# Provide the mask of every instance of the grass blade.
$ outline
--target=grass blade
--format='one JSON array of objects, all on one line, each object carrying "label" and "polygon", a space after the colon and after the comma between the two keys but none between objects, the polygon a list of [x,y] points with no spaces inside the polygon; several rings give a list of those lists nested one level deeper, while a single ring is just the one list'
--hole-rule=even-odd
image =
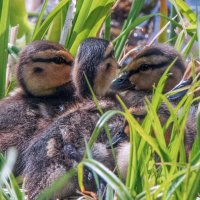
[{"label": "grass blade", "polygon": [[35,40],[40,40],[44,38],[45,34],[47,31],[49,27],[49,26],[52,22],[52,21],[55,17],[66,5],[69,1],[70,0],[62,0],[56,7],[47,17],[41,25],[35,32],[35,33],[32,38],[33,42]]},{"label": "grass blade", "polygon": [[94,160],[88,159],[86,159],[81,162],[81,163],[85,165],[93,170],[104,180],[114,189],[120,198],[121,199],[127,200],[131,200],[133,199],[130,195],[127,189],[117,176],[114,174],[108,169],[100,163]]},{"label": "grass blade", "polygon": [[8,45],[9,27],[9,10],[10,0],[8,0],[2,2],[2,8],[0,11],[0,48],[0,57],[1,55],[0,64],[0,98],[4,97],[5,96],[6,86],[6,70],[8,55]]},{"label": "grass blade", "polygon": [[38,17],[38,19],[33,32],[33,37],[39,29],[40,26],[44,15],[44,12],[48,3],[48,0],[45,0],[42,6],[42,8]]}]

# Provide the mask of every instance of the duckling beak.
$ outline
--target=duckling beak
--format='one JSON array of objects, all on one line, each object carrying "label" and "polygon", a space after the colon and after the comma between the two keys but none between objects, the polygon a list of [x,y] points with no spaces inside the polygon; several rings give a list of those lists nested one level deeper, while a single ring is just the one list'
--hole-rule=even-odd
[{"label": "duckling beak", "polygon": [[130,88],[131,88],[131,84],[128,77],[128,73],[126,72],[124,73],[116,79],[112,81],[111,89],[113,90],[124,91]]},{"label": "duckling beak", "polygon": [[122,129],[121,131],[120,131],[112,137],[112,145],[110,143],[107,143],[106,146],[107,149],[111,149],[111,146],[114,146],[112,147],[114,148],[120,143],[123,141],[127,140],[128,138],[128,137],[124,132]]},{"label": "duckling beak", "polygon": [[[175,101],[181,98],[187,93],[188,89],[183,89],[183,90],[176,93],[168,97],[168,100],[171,101]],[[174,91],[185,87],[190,85],[191,84],[191,80],[182,80],[179,84],[174,87],[171,91]]]},{"label": "duckling beak", "polygon": [[[109,143],[106,144],[106,148],[109,149],[111,148],[111,146],[115,147],[122,142],[128,140],[129,136],[129,127],[128,129],[126,128],[130,126],[128,124],[124,124],[126,125],[116,133],[112,138],[112,145]],[[143,120],[146,116],[146,114],[133,114],[132,112],[132,114],[136,120],[137,119],[139,121]]]}]

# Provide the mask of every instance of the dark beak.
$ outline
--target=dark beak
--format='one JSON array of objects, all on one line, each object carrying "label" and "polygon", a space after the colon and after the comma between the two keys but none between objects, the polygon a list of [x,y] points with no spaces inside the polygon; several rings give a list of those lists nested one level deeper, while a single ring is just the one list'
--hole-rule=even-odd
[{"label": "dark beak", "polygon": [[131,84],[129,80],[128,73],[126,73],[128,72],[124,73],[119,77],[117,79],[113,80],[111,87],[112,90],[123,91],[127,90],[127,89],[131,88]]},{"label": "dark beak", "polygon": [[[111,146],[113,146],[113,148],[117,146],[119,144],[124,141],[127,141],[129,138],[125,132],[124,130],[125,128],[124,126],[119,132],[112,137],[112,145],[109,143],[106,144],[106,148],[109,149],[111,149]],[[132,114],[135,118],[136,119],[141,121],[142,120],[146,117],[146,114],[137,115],[133,114]]]},{"label": "dark beak", "polygon": [[115,147],[120,143],[128,139],[128,137],[124,132],[123,130],[119,132],[112,137],[112,145],[109,143],[106,144],[106,148],[109,149],[111,149],[111,146],[113,146],[113,149]]},{"label": "dark beak", "polygon": [[[183,90],[176,93],[168,97],[168,100],[171,101],[175,101],[180,99],[187,93],[188,89],[183,89]],[[172,91],[174,91],[190,85],[191,84],[191,80],[184,80],[182,81],[171,90]]]}]

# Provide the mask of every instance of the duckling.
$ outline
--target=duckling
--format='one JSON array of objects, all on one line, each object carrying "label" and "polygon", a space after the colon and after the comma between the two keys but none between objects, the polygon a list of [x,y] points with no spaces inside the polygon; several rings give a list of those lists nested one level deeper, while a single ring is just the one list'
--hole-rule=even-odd
[{"label": "duckling", "polygon": [[19,83],[20,87],[8,97],[0,101],[0,152],[2,153],[6,151],[9,147],[14,146],[18,151],[18,160],[16,165],[15,174],[18,175],[22,172],[21,155],[22,151],[27,148],[30,141],[53,120],[53,118],[62,113],[73,100],[73,92],[74,90],[72,85],[70,72],[72,67],[73,57],[62,45],[48,41],[35,41],[24,48],[21,52],[16,72],[16,76]]},{"label": "duckling", "polygon": [[132,90],[141,91],[153,91],[153,85],[158,83],[160,79],[164,72],[171,63],[177,58],[176,61],[172,67],[169,72],[169,77],[166,82],[164,92],[171,90],[175,85],[177,85],[183,76],[185,69],[185,65],[180,54],[173,48],[171,46],[162,44],[158,44],[158,45],[147,47],[142,50],[136,56],[133,60],[128,66],[127,70],[118,78],[112,83],[112,89],[120,91],[134,91]]},{"label": "duckling", "polygon": [[[116,149],[117,149],[117,163],[123,179],[125,180],[127,174],[129,155],[130,157],[130,143],[126,141],[122,141],[128,136],[129,136],[129,127],[127,122],[125,122],[124,126],[121,132],[120,131],[121,135],[115,136],[113,143],[115,145],[120,142]],[[195,122],[196,114],[197,109],[196,108],[192,109],[191,109],[187,120],[184,132],[184,140],[186,155],[187,160],[190,152],[196,136],[197,131]],[[172,90],[173,91],[189,85],[192,84],[193,77],[192,79],[193,64],[195,66],[194,69],[196,74],[198,75],[200,71],[200,65],[199,61],[195,60],[195,61],[189,63],[181,80]],[[184,90],[177,93],[176,93],[168,98],[174,106],[175,106],[182,96],[186,94],[188,90],[188,88]],[[161,119],[161,124],[165,123],[168,118],[167,116],[169,116],[169,112],[166,108],[164,104],[162,104],[160,110],[159,108],[158,114],[161,116],[160,121]],[[139,113],[142,119],[146,114],[145,108],[142,107]],[[130,108],[129,111],[134,114],[139,112],[134,110],[137,108]],[[167,133],[167,144],[169,141],[170,137],[170,133]],[[198,89],[195,93],[195,96],[199,96],[199,94]]]},{"label": "duckling", "polygon": [[[41,137],[32,143],[28,150],[25,152],[26,168],[24,172],[25,178],[25,189],[28,191],[30,199],[34,198],[40,191],[51,184],[55,180],[64,173],[56,173],[59,168],[66,172],[67,171],[79,162],[82,157],[84,146],[83,138],[89,139],[91,133],[95,126],[99,116],[96,105],[91,103],[89,99],[81,103],[77,103],[74,109],[73,108],[60,117],[43,133],[43,137]],[[105,94],[106,89],[98,87],[106,79],[96,78],[95,75],[98,77],[104,77],[106,73],[103,69],[104,75],[100,75],[101,71],[95,70],[101,66],[105,69],[109,69],[112,65],[106,63],[104,57],[110,59],[110,56],[106,56],[102,57],[105,53],[98,55],[102,50],[105,51],[105,48],[100,48],[100,45],[96,46],[96,41],[90,40],[83,42],[78,51],[72,76],[73,78],[76,89],[77,96],[81,97],[85,97],[90,94],[88,87],[83,75],[83,69],[89,69],[85,72],[96,94],[101,96]],[[102,162],[105,163],[108,167],[113,168],[113,162],[110,157],[110,153],[101,142],[105,143],[105,134],[101,134],[97,144],[101,144],[103,151],[98,152],[98,154],[105,153],[100,157],[103,157]],[[111,101],[107,98],[101,98],[99,102],[105,111],[106,110],[114,107],[118,107],[115,102]],[[77,185],[76,180],[72,180],[67,187],[66,191],[63,195],[62,192],[55,195],[59,196],[67,196],[72,194]],[[111,124],[114,128],[111,134],[116,133],[123,125],[123,119],[117,117],[117,120],[112,120]],[[42,173],[42,171],[46,172],[47,171],[51,173],[51,177],[49,180],[49,174],[42,177],[39,173]],[[57,135],[62,135],[63,143],[56,139]],[[66,149],[73,149],[73,158],[70,159],[70,152]],[[93,62],[97,60],[103,60],[103,63],[97,64]],[[112,54],[110,48],[107,48],[108,54],[106,55]],[[99,159],[100,155],[92,155],[98,159]],[[96,57],[90,56],[92,51]],[[34,155],[41,155],[36,159]],[[41,171],[41,164],[45,167]],[[107,163],[107,157],[109,157],[109,163]],[[89,65],[97,67],[95,69]],[[67,148],[69,144],[71,148]],[[39,185],[36,189],[35,185]],[[102,82],[96,81],[101,80]],[[92,72],[92,70],[96,71]]]},{"label": "duckling", "polygon": [[[171,68],[169,72],[169,76],[167,80],[165,85],[164,92],[171,90],[182,78],[185,70],[185,65],[181,56],[175,49],[168,45],[162,44],[151,46],[145,48],[138,53],[133,60],[128,66],[126,71],[122,73],[123,74],[113,81],[111,88],[116,91],[123,92],[122,97],[126,104],[128,108],[132,108],[132,110],[138,110],[138,108],[143,109],[143,115],[146,113],[144,101],[145,97],[151,101],[152,96],[153,86],[157,84],[164,72],[171,63],[177,58],[176,62],[174,64]],[[164,110],[165,105],[162,105],[159,112],[160,116],[163,125],[169,117],[169,113],[166,108]],[[113,144],[116,145],[121,141],[120,136],[122,139],[127,138],[123,135],[123,131],[120,131],[113,139]],[[138,113],[134,112],[134,116]]]},{"label": "duckling", "polygon": [[[24,160],[26,164],[24,172],[25,182],[25,190],[28,191],[28,195],[29,199],[33,199],[45,188],[51,185],[56,180],[68,171],[76,166],[78,162],[82,159],[85,148],[85,140],[88,141],[100,117],[99,112],[95,104],[91,99],[90,91],[85,78],[84,74],[86,75],[96,95],[98,96],[99,104],[104,111],[113,108],[118,108],[119,104],[114,99],[112,95],[108,95],[104,96],[116,74],[118,65],[114,57],[114,53],[112,44],[106,40],[94,38],[89,38],[81,43],[76,56],[72,73],[72,77],[76,90],[76,95],[82,100],[76,102],[76,104],[69,110],[55,120],[41,135],[41,136],[35,139],[24,153]],[[110,150],[106,149],[105,141],[108,139],[102,130],[92,150],[93,157],[102,162],[112,170],[115,162],[110,157]],[[76,192],[78,186],[76,177],[73,177],[63,188],[54,195],[54,198],[60,198],[69,196]],[[112,124],[111,135],[113,135],[123,123],[123,116],[115,116],[108,122],[108,126]],[[88,183],[85,186],[87,190],[94,190],[94,184]]]}]

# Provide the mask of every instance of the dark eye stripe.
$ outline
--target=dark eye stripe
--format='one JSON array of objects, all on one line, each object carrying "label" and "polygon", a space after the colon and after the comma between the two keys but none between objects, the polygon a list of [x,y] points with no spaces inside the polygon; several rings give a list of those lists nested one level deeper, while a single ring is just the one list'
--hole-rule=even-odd
[{"label": "dark eye stripe", "polygon": [[138,69],[129,71],[128,73],[128,77],[132,77],[131,76],[140,72],[139,67]]},{"label": "dark eye stripe", "polygon": [[51,58],[34,58],[32,59],[34,63],[35,62],[40,62],[49,63],[53,62],[57,64],[63,64],[72,65],[73,62],[71,61],[66,61],[64,58],[60,57],[55,57]]},{"label": "dark eye stripe", "polygon": [[[162,68],[167,66],[170,65],[170,62],[166,61],[158,64],[150,64],[149,67],[150,68],[153,70],[158,68]],[[144,71],[145,70],[141,70],[140,67],[139,68],[135,70],[131,70],[128,74],[129,77],[133,75],[134,74],[136,74],[140,72],[140,71]],[[141,67],[143,65],[142,63]]]}]

